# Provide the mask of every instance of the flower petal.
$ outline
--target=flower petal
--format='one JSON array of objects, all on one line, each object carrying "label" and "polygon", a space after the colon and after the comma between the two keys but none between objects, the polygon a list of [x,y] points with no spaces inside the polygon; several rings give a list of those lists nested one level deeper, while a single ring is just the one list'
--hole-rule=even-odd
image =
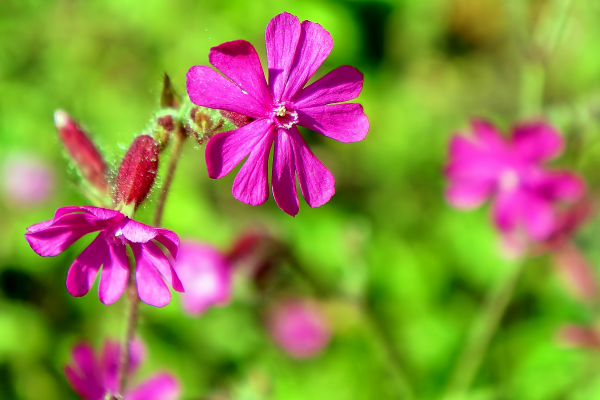
[{"label": "flower petal", "polygon": [[148,258],[147,253],[142,250],[142,245],[133,243],[131,245],[136,261],[136,285],[140,299],[147,304],[158,307],[162,307],[168,304],[171,298],[171,294],[166,284],[159,273],[154,267],[151,260]]},{"label": "flower petal", "polygon": [[500,132],[490,123],[486,121],[478,119],[471,120],[471,123],[475,140],[480,148],[486,149],[490,151],[505,151],[507,146],[506,140]]},{"label": "flower petal", "polygon": [[484,182],[471,182],[460,181],[456,182],[452,182],[446,191],[446,200],[453,206],[460,209],[473,209],[478,207],[483,204],[488,197],[492,194],[494,187],[492,184]]},{"label": "flower petal", "polygon": [[285,129],[278,129],[277,137],[275,141],[274,156],[272,170],[272,188],[275,201],[282,210],[291,216],[295,216],[299,210],[299,206],[296,189],[295,172],[295,164],[293,146],[290,136]]},{"label": "flower petal", "polygon": [[265,117],[269,111],[265,107],[248,93],[244,91],[238,86],[207,66],[193,66],[187,73],[187,80],[186,85],[188,94],[192,102],[197,105],[210,108],[231,111],[257,118]]},{"label": "flower petal", "polygon": [[294,59],[301,32],[301,27],[299,19],[294,15],[284,12],[274,17],[266,27],[265,36],[269,76],[269,84],[273,93],[273,98],[274,102],[279,103],[281,99]]},{"label": "flower petal", "polygon": [[126,287],[129,275],[129,268],[125,245],[108,245],[108,253],[102,270],[99,287],[99,295],[100,301],[106,305],[110,305],[120,298]]},{"label": "flower petal", "polygon": [[346,143],[361,141],[365,138],[369,129],[369,121],[363,110],[362,105],[355,103],[345,103],[309,108],[298,109],[299,124],[333,139]]},{"label": "flower petal", "polygon": [[120,360],[121,362],[120,343],[114,340],[105,339],[102,349],[99,365],[102,372],[103,380],[105,389],[112,393],[119,393],[119,383],[118,379]]},{"label": "flower petal", "polygon": [[268,164],[270,151],[272,146],[275,134],[275,128],[272,126],[268,133],[256,145],[236,177],[233,184],[232,191],[233,196],[238,200],[246,204],[255,205],[259,205],[263,203],[267,200],[269,191],[268,182]]},{"label": "flower petal", "polygon": [[499,230],[504,233],[509,233],[517,227],[518,220],[522,214],[523,200],[519,192],[512,191],[514,192],[501,192],[496,196],[493,207],[494,221]]},{"label": "flower petal", "polygon": [[560,328],[557,334],[559,341],[564,345],[570,347],[597,350],[600,348],[600,334],[594,327],[571,324],[566,324]]},{"label": "flower petal", "polygon": [[108,247],[103,233],[100,233],[92,242],[74,261],[68,271],[66,285],[69,292],[72,296],[79,297],[83,296],[88,293],[93,283],[99,269],[102,264],[106,260],[108,253]]},{"label": "flower petal", "polygon": [[357,69],[348,65],[344,65],[334,70],[297,93],[293,100],[294,104],[299,108],[307,108],[325,105],[352,100],[359,96],[363,86],[363,74]]},{"label": "flower petal", "polygon": [[175,260],[177,259],[178,251],[180,243],[180,240],[177,234],[172,231],[166,229],[160,228],[154,228],[158,235],[153,239],[160,243],[168,250],[171,255]]},{"label": "flower petal", "polygon": [[539,188],[546,198],[552,200],[575,201],[581,198],[585,191],[585,182],[580,177],[573,173],[566,171],[545,171],[545,173]]},{"label": "flower petal", "polygon": [[528,234],[533,240],[540,241],[547,239],[552,233],[554,229],[556,220],[554,210],[550,201],[533,194],[526,195],[526,201],[523,201],[523,216],[525,228]]},{"label": "flower petal", "polygon": [[77,344],[72,351],[73,364],[64,367],[64,371],[67,379],[70,385],[79,396],[85,399],[90,399],[99,400],[104,398],[105,390],[101,374],[94,358],[93,348],[86,344]]},{"label": "flower petal", "polygon": [[151,240],[156,238],[157,234],[156,229],[152,227],[138,222],[131,219],[128,219],[126,223],[122,227],[122,233],[125,238],[131,242],[138,243],[145,243]]},{"label": "flower petal", "polygon": [[175,290],[179,292],[184,292],[183,286],[176,272],[173,268],[170,262],[159,247],[154,242],[149,242],[141,245],[146,257],[151,263],[160,273],[170,286]]},{"label": "flower petal", "polygon": [[514,128],[512,141],[515,151],[525,159],[532,161],[539,161],[548,160],[553,158],[561,153],[563,149],[564,143],[563,139],[559,133],[551,126],[541,121],[518,125]]},{"label": "flower petal", "polygon": [[271,121],[267,119],[259,119],[243,127],[230,131],[217,134],[212,137],[207,144],[205,152],[205,156],[209,178],[218,179],[226,175],[249,154],[265,135],[271,131],[272,127]]},{"label": "flower petal", "polygon": [[61,218],[58,224],[55,222],[47,227],[41,227],[37,224],[34,232],[25,233],[25,237],[31,247],[38,255],[46,257],[49,256],[55,256],[59,254],[82,237],[87,234],[101,229],[101,227],[92,225],[88,220],[84,214],[72,214]]},{"label": "flower petal", "polygon": [[296,170],[300,184],[301,191],[303,196],[310,207],[318,207],[328,202],[335,193],[335,179],[328,169],[315,157],[306,144],[296,127],[292,127],[289,131],[293,144],[294,155]]},{"label": "flower petal", "polygon": [[124,398],[128,400],[175,400],[179,398],[180,394],[180,386],[176,378],[170,374],[164,372],[162,373],[158,373],[125,394]]},{"label": "flower petal", "polygon": [[286,100],[293,98],[304,86],[329,55],[333,47],[333,41],[330,33],[323,28],[320,24],[304,20],[301,24],[301,32],[294,60],[281,99]]},{"label": "flower petal", "polygon": [[598,285],[594,270],[582,252],[573,243],[568,243],[556,249],[553,253],[553,262],[561,276],[563,281],[571,293],[580,300],[593,304],[598,297]]},{"label": "flower petal", "polygon": [[210,49],[209,58],[210,63],[228,78],[266,107],[270,107],[272,103],[271,94],[265,80],[264,73],[258,55],[253,47],[249,42],[242,40],[227,42]]}]

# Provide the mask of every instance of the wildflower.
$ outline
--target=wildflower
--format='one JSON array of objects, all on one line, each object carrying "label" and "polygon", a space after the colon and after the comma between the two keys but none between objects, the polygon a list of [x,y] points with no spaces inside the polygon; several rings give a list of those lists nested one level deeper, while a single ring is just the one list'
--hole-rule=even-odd
[{"label": "wildflower", "polygon": [[556,228],[556,211],[553,205],[560,201],[575,201],[580,198],[584,191],[584,183],[576,175],[567,171],[548,170],[543,164],[561,153],[563,146],[563,141],[559,134],[550,126],[543,122],[536,122],[516,125],[511,138],[505,139],[490,124],[477,120],[472,122],[474,134],[471,138],[458,135],[453,137],[450,146],[449,164],[445,172],[450,182],[446,194],[448,201],[456,207],[468,209],[480,206],[487,198],[494,198],[493,212],[495,224],[502,234],[511,234],[523,230],[527,236],[535,241],[546,240]]},{"label": "wildflower", "polygon": [[586,326],[571,324],[565,324],[557,331],[557,338],[560,343],[566,347],[587,349],[594,350],[600,350],[600,333],[597,328],[590,326]]},{"label": "wildflower", "polygon": [[340,67],[308,86],[304,86],[331,52],[333,45],[332,37],[321,25],[308,21],[300,22],[297,17],[287,13],[282,13],[273,18],[267,26],[265,36],[269,74],[268,86],[258,56],[251,43],[241,40],[227,42],[212,48],[208,59],[225,77],[207,66],[194,66],[187,72],[187,90],[192,102],[200,106],[241,114],[254,119],[249,124],[241,126],[245,121],[236,121],[238,129],[217,134],[211,138],[206,147],[206,159],[209,176],[214,179],[223,177],[245,158],[249,157],[234,180],[232,192],[235,198],[246,204],[257,205],[264,203],[268,197],[268,160],[271,147],[274,143],[272,178],[273,197],[281,209],[291,215],[297,215],[299,207],[295,179],[297,174],[302,194],[311,208],[326,204],[334,193],[335,178],[312,153],[300,135],[297,125],[306,127],[341,142],[354,142],[364,140],[369,128],[369,122],[359,103],[339,103],[356,98],[362,90],[363,76],[357,69],[349,66]]},{"label": "wildflower", "polygon": [[18,156],[8,158],[3,166],[3,187],[5,195],[12,202],[18,205],[31,206],[41,203],[47,200],[52,193],[54,185],[54,177],[50,168],[46,163],[39,159],[29,156]]},{"label": "wildflower", "polygon": [[59,207],[53,219],[36,224],[28,228],[25,237],[31,247],[38,255],[46,257],[58,255],[83,236],[90,233],[100,231],[98,235],[73,263],[69,269],[66,283],[67,289],[72,296],[79,297],[88,293],[101,266],[103,265],[99,286],[99,298],[106,305],[112,304],[120,297],[126,286],[129,274],[126,244],[131,247],[136,262],[135,277],[138,293],[142,301],[153,306],[162,307],[170,302],[171,294],[164,280],[177,291],[184,292],[182,284],[168,259],[155,242],[162,244],[175,259],[179,245],[179,239],[175,233],[166,229],[152,227],[135,221],[115,210],[85,206]]},{"label": "wildflower", "polygon": [[184,310],[189,314],[196,315],[204,313],[208,307],[215,305],[223,305],[228,303],[231,290],[231,265],[227,258],[219,251],[208,245],[196,242],[186,241],[181,244],[179,251],[178,260],[173,264],[179,277],[186,282],[186,291],[182,298]]},{"label": "wildflower", "polygon": [[103,158],[93,143],[81,127],[65,112],[61,110],[57,110],[54,114],[54,120],[59,136],[69,155],[86,181],[101,194],[108,194],[109,187],[107,177],[107,167]]},{"label": "wildflower", "polygon": [[[101,354],[99,358],[95,357],[92,347],[84,343],[77,344],[72,351],[73,363],[64,367],[64,371],[68,381],[75,392],[84,400],[105,400],[109,395],[118,396],[121,392],[118,379],[120,356],[120,343],[110,340],[105,340]],[[179,397],[180,391],[179,383],[172,375],[165,372],[161,372],[154,375],[135,387],[126,391],[122,398],[126,400],[175,400]],[[145,349],[140,341],[134,340],[130,347],[130,359],[128,375],[133,375],[145,357]]]},{"label": "wildflower", "polygon": [[329,343],[331,334],[329,325],[316,303],[308,300],[288,299],[276,305],[270,312],[268,319],[268,323],[269,331],[276,344],[292,356],[298,358],[309,358],[314,356],[321,352]]}]

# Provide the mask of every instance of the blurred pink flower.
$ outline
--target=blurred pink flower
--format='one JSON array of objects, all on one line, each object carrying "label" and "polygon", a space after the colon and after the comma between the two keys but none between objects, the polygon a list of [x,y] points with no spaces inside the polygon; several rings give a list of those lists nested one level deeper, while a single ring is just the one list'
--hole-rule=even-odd
[{"label": "blurred pink flower", "polygon": [[547,239],[557,227],[555,204],[560,201],[575,201],[583,195],[585,189],[583,181],[571,172],[546,169],[544,163],[562,153],[563,141],[560,135],[550,126],[542,121],[517,125],[509,139],[503,138],[491,124],[476,120],[472,123],[474,136],[470,137],[455,135],[451,140],[449,154],[449,163],[446,169],[446,175],[450,183],[446,193],[447,200],[456,207],[468,209],[480,206],[487,198],[493,198],[493,211],[495,224],[502,234],[512,234],[522,230],[531,240],[540,241]]},{"label": "blurred pink flower", "polygon": [[14,156],[7,159],[3,167],[3,186],[4,192],[8,199],[18,205],[30,206],[41,203],[47,200],[52,193],[54,186],[54,176],[49,166],[41,160],[30,156]]},{"label": "blurred pink flower", "polygon": [[[107,394],[118,395],[120,391],[118,379],[120,356],[120,343],[110,340],[105,340],[99,359],[95,357],[91,346],[84,343],[77,344],[72,351],[73,363],[64,367],[64,371],[68,381],[75,392],[84,400],[105,400]],[[178,381],[170,374],[164,372],[156,374],[133,388],[126,391],[123,396],[123,400],[175,400],[179,398],[180,390]],[[133,375],[145,357],[145,348],[139,340],[135,340],[131,343],[130,352],[130,361],[128,374]]]},{"label": "blurred pink flower", "polygon": [[568,324],[561,327],[557,333],[557,338],[560,344],[568,347],[600,350],[600,335],[597,329],[592,327],[570,324]]},{"label": "blurred pink flower", "polygon": [[238,121],[239,128],[213,136],[208,143],[205,153],[209,176],[215,180],[229,174],[235,166],[248,157],[234,181],[232,193],[235,198],[246,204],[257,205],[264,203],[268,197],[268,160],[271,147],[275,143],[272,176],[273,197],[281,209],[292,216],[297,215],[299,207],[295,179],[297,174],[302,194],[311,208],[327,203],[335,192],[333,176],[312,153],[301,136],[297,124],[342,142],[356,142],[364,139],[369,129],[369,122],[359,103],[340,103],[356,98],[362,90],[363,76],[357,69],[349,66],[340,67],[308,86],[303,88],[332,50],[333,42],[330,34],[321,25],[308,21],[300,22],[297,17],[288,13],[283,13],[274,17],[268,24],[265,35],[269,81],[267,85],[259,58],[251,43],[241,40],[227,42],[211,49],[208,61],[225,76],[206,66],[194,66],[187,72],[187,90],[192,102],[200,106],[237,113],[255,119],[246,125],[244,121]]},{"label": "blurred pink flower", "polygon": [[209,306],[224,305],[229,302],[231,290],[231,265],[227,258],[215,248],[205,244],[185,240],[180,246],[178,260],[174,263],[174,267],[181,280],[185,282],[185,292],[182,299],[184,309],[188,314],[196,315],[204,313]]},{"label": "blurred pink flower", "polygon": [[112,304],[120,297],[124,290],[129,276],[129,268],[125,245],[131,246],[136,262],[135,276],[138,293],[141,300],[148,304],[159,307],[164,306],[170,302],[171,294],[164,280],[177,291],[184,292],[183,287],[169,260],[153,240],[163,245],[175,259],[179,245],[179,238],[173,231],[151,227],[132,220],[116,210],[85,206],[59,207],[53,219],[36,224],[28,228],[25,237],[33,250],[40,256],[56,256],[83,236],[100,230],[100,233],[72,264],[68,272],[66,285],[70,294],[77,297],[82,296],[88,293],[100,268],[104,264],[99,285],[99,298],[106,305]]},{"label": "blurred pink flower", "polygon": [[268,324],[269,332],[276,344],[292,356],[298,358],[309,358],[317,355],[326,347],[330,340],[331,334],[330,328],[328,322],[315,302],[307,300],[286,300],[275,305],[270,311],[268,317]]}]

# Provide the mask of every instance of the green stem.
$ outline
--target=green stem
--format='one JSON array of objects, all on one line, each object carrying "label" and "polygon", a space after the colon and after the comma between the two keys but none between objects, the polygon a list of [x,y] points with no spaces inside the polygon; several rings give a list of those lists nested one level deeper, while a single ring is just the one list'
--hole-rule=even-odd
[{"label": "green stem", "polygon": [[170,156],[165,177],[157,204],[153,222],[153,226],[157,227],[161,225],[165,205],[180,157],[183,149],[183,145],[187,136],[180,125],[174,136],[174,144]]},{"label": "green stem", "polygon": [[513,266],[513,270],[508,273],[504,280],[491,292],[480,316],[473,326],[467,342],[460,358],[455,368],[444,398],[460,399],[464,396],[471,386],[492,339],[498,328],[513,295],[518,282],[524,271],[525,262],[522,260]]},{"label": "green stem", "polygon": [[130,274],[126,290],[128,301],[129,301],[126,319],[126,327],[125,336],[121,348],[121,356],[118,381],[121,393],[124,393],[126,388],[130,359],[130,346],[134,336],[137,323],[137,319],[139,306],[139,298],[137,291],[135,280],[135,270],[130,264]]}]

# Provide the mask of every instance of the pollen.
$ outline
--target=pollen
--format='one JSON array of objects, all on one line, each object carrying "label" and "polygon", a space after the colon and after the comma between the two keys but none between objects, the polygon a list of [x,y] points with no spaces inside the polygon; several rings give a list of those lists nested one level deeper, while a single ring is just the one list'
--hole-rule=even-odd
[{"label": "pollen", "polygon": [[276,114],[276,116],[281,117],[285,116],[288,112],[283,104],[277,111]]}]

